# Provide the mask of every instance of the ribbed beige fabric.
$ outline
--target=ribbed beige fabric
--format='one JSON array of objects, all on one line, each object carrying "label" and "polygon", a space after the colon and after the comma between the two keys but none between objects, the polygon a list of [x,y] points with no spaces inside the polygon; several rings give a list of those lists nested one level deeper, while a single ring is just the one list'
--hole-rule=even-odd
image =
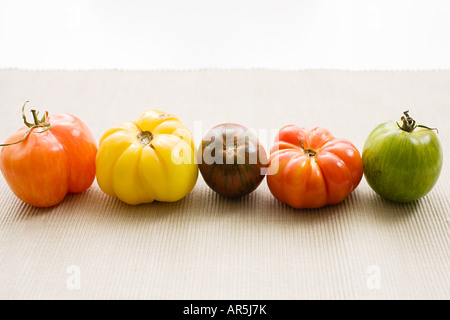
[{"label": "ribbed beige fabric", "polygon": [[[271,132],[287,124],[295,124],[307,127],[322,126],[329,128],[336,136],[349,139],[362,151],[365,139],[376,125],[384,121],[399,118],[407,108],[420,123],[439,128],[445,161],[439,182],[429,195],[415,203],[400,205],[381,200],[368,186],[364,179],[357,190],[342,204],[317,210],[294,210],[274,199],[265,183],[247,198],[231,201],[215,195],[200,178],[193,192],[183,200],[172,204],[157,203],[132,207],[103,194],[95,183],[86,193],[68,196],[62,204],[52,209],[35,209],[23,203],[12,194],[4,179],[0,177],[0,299],[101,299],[105,298],[176,299],[450,299],[450,262],[449,147],[450,71],[408,72],[281,71],[256,70],[145,71],[93,71],[85,72],[0,70],[0,140],[4,140],[22,125],[20,110],[26,99],[34,106],[52,113],[69,112],[81,118],[99,139],[107,128],[125,120],[132,120],[148,109],[158,108],[178,115],[196,134],[197,145],[201,135],[212,126],[224,122],[237,122],[257,130],[267,148],[271,145]],[[265,128],[270,139],[263,139]]]}]

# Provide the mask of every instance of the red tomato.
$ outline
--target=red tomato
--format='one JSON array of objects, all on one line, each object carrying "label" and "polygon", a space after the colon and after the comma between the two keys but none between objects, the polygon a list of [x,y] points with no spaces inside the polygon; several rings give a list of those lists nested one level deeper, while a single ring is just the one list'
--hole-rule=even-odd
[{"label": "red tomato", "polygon": [[291,125],[282,128],[275,139],[275,143],[271,150],[268,173],[268,185],[273,195],[279,200],[295,208],[317,208],[338,203],[344,200],[358,185],[362,178],[363,172],[363,164],[360,154],[354,145],[347,140],[334,138],[328,130],[320,127],[310,130]]},{"label": "red tomato", "polygon": [[32,111],[35,120],[34,124],[30,124],[25,121],[26,125],[7,139],[0,156],[0,168],[10,188],[22,201],[37,207],[51,207],[61,202],[65,197],[67,193],[79,193],[84,191],[92,185],[95,177],[95,160],[97,149],[95,140],[91,132],[81,120],[69,114],[57,114],[50,116],[46,115],[42,120],[38,120],[35,110]]}]

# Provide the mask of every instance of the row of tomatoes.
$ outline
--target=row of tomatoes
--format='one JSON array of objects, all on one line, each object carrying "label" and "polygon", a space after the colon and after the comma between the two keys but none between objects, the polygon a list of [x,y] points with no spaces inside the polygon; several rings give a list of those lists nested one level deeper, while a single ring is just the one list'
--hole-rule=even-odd
[{"label": "row of tomatoes", "polygon": [[0,168],[12,191],[23,201],[36,207],[51,207],[61,202],[68,193],[79,193],[88,189],[96,178],[101,189],[107,194],[133,205],[156,201],[171,202],[179,200],[191,192],[197,181],[199,169],[209,187],[223,196],[232,197],[244,196],[255,190],[266,176],[269,189],[277,199],[296,208],[316,208],[341,202],[358,186],[364,173],[370,186],[380,195],[393,201],[406,202],[417,200],[431,190],[439,177],[443,162],[442,149],[434,129],[419,125],[406,112],[401,122],[393,121],[378,125],[367,139],[362,157],[356,147],[348,140],[335,138],[327,129],[317,128],[310,130],[292,125],[283,127],[278,134],[268,156],[255,135],[245,127],[235,124],[224,124],[214,127],[205,135],[197,153],[191,133],[185,125],[174,115],[155,110],[145,112],[136,121],[123,123],[108,130],[101,139],[98,148],[92,133],[80,119],[68,114],[44,115],[40,120],[36,111],[32,110],[33,122],[29,123],[24,113],[25,105],[22,110],[25,126],[6,140],[0,156]]}]

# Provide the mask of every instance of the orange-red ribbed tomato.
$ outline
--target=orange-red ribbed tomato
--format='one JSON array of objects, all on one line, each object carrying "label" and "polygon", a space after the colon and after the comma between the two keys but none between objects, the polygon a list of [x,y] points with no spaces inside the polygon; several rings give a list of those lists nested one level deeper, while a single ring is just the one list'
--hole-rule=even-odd
[{"label": "orange-red ribbed tomato", "polygon": [[337,139],[326,129],[320,127],[310,130],[291,125],[281,129],[276,137],[274,145],[271,150],[267,179],[270,190],[277,199],[295,208],[317,208],[338,203],[344,200],[359,184],[363,175],[363,164],[359,151],[352,143],[344,139]]},{"label": "orange-red ribbed tomato", "polygon": [[[7,139],[5,144],[12,144],[7,146],[3,146],[0,157],[0,168],[8,184],[15,195],[23,201],[33,206],[40,207],[51,207],[61,202],[65,197],[67,193],[81,193],[91,186],[95,178],[95,159],[97,152],[96,142],[91,132],[81,120],[69,114],[56,114],[49,117],[45,116],[41,121],[37,119],[35,111],[33,111],[35,123],[26,125]],[[27,131],[30,131],[27,137],[22,141]]]}]

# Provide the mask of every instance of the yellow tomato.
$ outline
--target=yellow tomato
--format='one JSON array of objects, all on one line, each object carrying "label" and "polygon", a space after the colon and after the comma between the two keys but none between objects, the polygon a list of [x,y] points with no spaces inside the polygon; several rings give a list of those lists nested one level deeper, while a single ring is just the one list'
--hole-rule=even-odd
[{"label": "yellow tomato", "polygon": [[195,148],[191,133],[187,128],[177,117],[158,110],[152,110],[144,113],[134,122],[125,122],[108,130],[100,140],[99,150],[96,160],[96,169],[97,181],[101,189],[107,194],[118,198],[124,202],[133,205],[144,203],[150,203],[154,201],[171,202],[178,201],[187,195],[195,186],[198,176],[198,166],[195,162]]}]

